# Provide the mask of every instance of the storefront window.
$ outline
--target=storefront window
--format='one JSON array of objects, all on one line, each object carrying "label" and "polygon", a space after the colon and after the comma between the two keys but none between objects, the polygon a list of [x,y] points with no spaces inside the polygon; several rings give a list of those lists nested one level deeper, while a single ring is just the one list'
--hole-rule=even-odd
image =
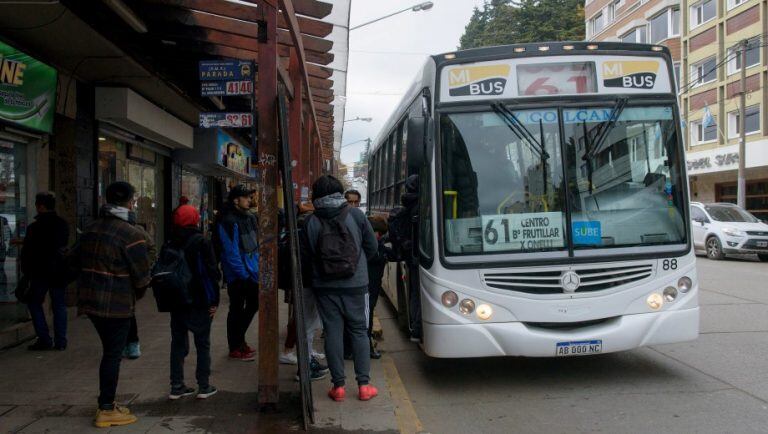
[{"label": "storefront window", "polygon": [[17,303],[14,295],[18,274],[18,267],[17,260],[21,244],[28,225],[26,203],[28,192],[26,182],[27,169],[26,154],[26,146],[19,144],[0,140],[0,329],[29,319],[25,305]]},{"label": "storefront window", "polygon": [[182,172],[181,195],[187,198],[188,204],[194,206],[199,210],[201,217],[201,228],[206,233],[210,223],[209,219],[210,217],[207,193],[208,189],[205,177],[186,170]]},{"label": "storefront window", "polygon": [[134,144],[128,143],[110,136],[102,134],[99,140],[99,205],[106,203],[106,188],[111,182],[122,181],[129,182],[136,190],[134,201],[134,210],[136,214],[136,223],[144,227],[158,245],[162,243],[159,222],[163,210],[158,202],[158,187],[161,175],[156,167],[157,156],[153,151]]}]

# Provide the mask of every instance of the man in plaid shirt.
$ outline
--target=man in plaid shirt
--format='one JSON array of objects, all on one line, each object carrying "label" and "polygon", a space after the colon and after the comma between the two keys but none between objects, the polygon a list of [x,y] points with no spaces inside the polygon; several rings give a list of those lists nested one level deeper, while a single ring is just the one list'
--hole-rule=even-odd
[{"label": "man in plaid shirt", "polygon": [[78,303],[79,313],[88,315],[102,341],[103,353],[99,371],[100,393],[95,423],[98,428],[131,424],[137,420],[128,409],[114,404],[122,355],[127,342],[131,321],[135,314],[135,303],[145,292],[150,283],[150,264],[146,240],[142,232],[135,225],[135,215],[132,210],[135,191],[131,185],[125,182],[115,182],[106,188],[106,203],[99,211],[99,218],[86,228],[80,238],[77,253],[80,271],[78,279]]}]

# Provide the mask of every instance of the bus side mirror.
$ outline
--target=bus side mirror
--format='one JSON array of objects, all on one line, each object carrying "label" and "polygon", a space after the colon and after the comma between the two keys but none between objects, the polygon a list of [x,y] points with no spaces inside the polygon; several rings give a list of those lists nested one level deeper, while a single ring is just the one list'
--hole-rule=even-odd
[{"label": "bus side mirror", "polygon": [[417,171],[425,164],[425,135],[427,123],[425,117],[413,117],[408,119],[406,154],[409,173]]}]

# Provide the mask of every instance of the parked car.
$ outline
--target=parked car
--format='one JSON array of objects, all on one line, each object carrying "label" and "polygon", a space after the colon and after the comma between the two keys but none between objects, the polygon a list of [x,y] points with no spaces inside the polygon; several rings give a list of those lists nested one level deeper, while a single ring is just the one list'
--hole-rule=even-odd
[{"label": "parked car", "polygon": [[694,249],[697,254],[705,254],[709,259],[719,260],[730,254],[756,254],[761,261],[768,261],[768,224],[760,220],[739,206],[729,203],[721,203],[705,204],[694,202],[691,205],[691,214]]}]

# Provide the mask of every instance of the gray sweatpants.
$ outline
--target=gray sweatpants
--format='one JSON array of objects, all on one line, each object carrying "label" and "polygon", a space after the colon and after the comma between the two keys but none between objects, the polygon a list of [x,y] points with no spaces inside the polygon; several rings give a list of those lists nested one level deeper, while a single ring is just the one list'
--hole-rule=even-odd
[{"label": "gray sweatpants", "polygon": [[316,295],[318,309],[323,322],[325,333],[325,345],[326,357],[334,386],[341,386],[345,384],[344,361],[343,353],[344,349],[343,339],[345,326],[352,339],[352,348],[356,378],[358,385],[368,384],[370,379],[370,351],[368,333],[368,293],[347,295],[325,294],[319,291]]}]

